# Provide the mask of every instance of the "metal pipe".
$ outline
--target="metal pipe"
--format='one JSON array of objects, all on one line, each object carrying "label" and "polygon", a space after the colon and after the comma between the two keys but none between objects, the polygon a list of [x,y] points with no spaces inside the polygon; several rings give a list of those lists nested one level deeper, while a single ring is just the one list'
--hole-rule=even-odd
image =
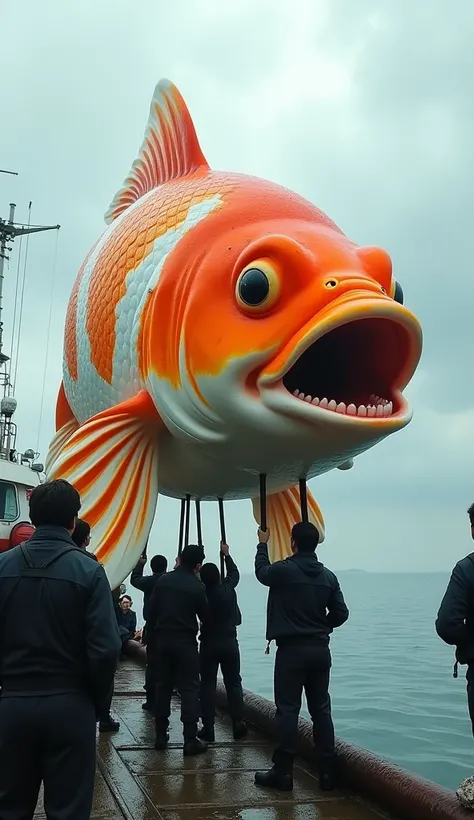
[{"label": "metal pipe", "polygon": [[[220,523],[221,542],[227,543],[226,538],[225,522],[224,513],[224,504],[222,498],[218,498],[219,517]],[[225,574],[225,562],[224,555],[220,551],[220,567],[221,579],[224,580]]]},{"label": "metal pipe", "polygon": [[263,531],[267,529],[267,520],[266,487],[266,478],[267,478],[265,474],[260,474],[260,527]]},{"label": "metal pipe", "polygon": [[178,556],[181,555],[182,550],[183,546],[184,526],[185,522],[185,499],[181,499],[180,522],[179,528],[178,547]]},{"label": "metal pipe", "polygon": [[300,478],[299,481],[300,496],[301,516],[301,521],[308,522],[308,512],[307,495],[306,478]]},{"label": "metal pipe", "polygon": [[201,517],[200,500],[195,498],[196,521],[197,533],[197,542],[199,546],[203,546],[202,535],[202,528]]},{"label": "metal pipe", "polygon": [[185,501],[185,516],[184,539],[184,546],[187,546],[189,542],[190,512],[190,508],[191,496],[188,494],[186,494]]}]

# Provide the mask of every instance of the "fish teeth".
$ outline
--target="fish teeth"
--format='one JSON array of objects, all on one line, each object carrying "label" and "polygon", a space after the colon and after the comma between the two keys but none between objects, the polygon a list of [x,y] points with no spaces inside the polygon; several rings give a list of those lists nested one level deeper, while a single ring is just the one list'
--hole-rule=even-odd
[{"label": "fish teeth", "polygon": [[353,403],[347,404],[343,402],[338,402],[334,399],[314,397],[295,388],[293,395],[309,404],[344,415],[374,418],[386,418],[392,415],[393,411],[393,402],[372,393],[368,405],[359,405],[358,407]]}]

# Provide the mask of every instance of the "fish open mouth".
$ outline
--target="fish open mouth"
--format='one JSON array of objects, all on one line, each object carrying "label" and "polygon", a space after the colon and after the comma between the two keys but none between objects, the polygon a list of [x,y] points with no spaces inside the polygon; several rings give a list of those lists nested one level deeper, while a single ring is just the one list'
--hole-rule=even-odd
[{"label": "fish open mouth", "polygon": [[301,354],[282,378],[283,387],[295,398],[322,410],[353,417],[386,419],[403,413],[407,407],[401,393],[414,371],[421,351],[416,349],[414,334],[405,323],[400,323],[389,317],[366,317],[349,321],[334,328],[310,344]]}]

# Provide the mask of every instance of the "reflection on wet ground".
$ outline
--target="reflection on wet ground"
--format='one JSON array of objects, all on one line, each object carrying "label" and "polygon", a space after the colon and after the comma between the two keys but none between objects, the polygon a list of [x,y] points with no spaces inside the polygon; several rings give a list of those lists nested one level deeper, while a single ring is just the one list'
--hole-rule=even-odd
[{"label": "reflection on wet ground", "polygon": [[[122,726],[116,735],[100,736],[98,742],[98,766],[92,820],[234,820],[377,820],[384,816],[348,792],[326,794],[319,792],[317,779],[302,760],[295,769],[295,787],[292,794],[274,793],[255,788],[253,778],[255,770],[268,768],[271,755],[271,746],[263,735],[251,729],[245,741],[233,742],[230,723],[222,714],[216,722],[216,742],[205,755],[195,758],[183,758],[179,702],[174,700],[170,731],[170,746],[166,752],[155,752],[152,716],[142,710],[144,670],[127,659],[117,673],[113,709]],[[37,818],[45,818],[39,805]]]}]

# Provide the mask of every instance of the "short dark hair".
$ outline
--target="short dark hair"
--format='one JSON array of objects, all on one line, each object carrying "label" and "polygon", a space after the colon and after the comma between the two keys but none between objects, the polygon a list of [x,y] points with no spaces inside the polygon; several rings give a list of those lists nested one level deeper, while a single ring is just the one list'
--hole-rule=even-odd
[{"label": "short dark hair", "polygon": [[220,581],[220,572],[217,566],[211,562],[203,564],[200,570],[200,577],[202,582],[207,586],[213,586],[217,585]]},{"label": "short dark hair", "polygon": [[71,537],[75,544],[80,548],[82,548],[87,538],[90,534],[91,529],[89,524],[85,520],[78,518],[77,520],[75,529]]},{"label": "short dark hair", "polygon": [[167,560],[165,556],[161,555],[157,555],[151,558],[150,567],[153,573],[162,573],[166,572],[167,568]]},{"label": "short dark hair", "polygon": [[36,486],[30,496],[29,504],[30,520],[35,527],[44,526],[56,526],[71,529],[82,505],[79,494],[75,487],[65,480],[58,479]]},{"label": "short dark hair", "polygon": [[204,552],[204,548],[201,546],[193,544],[188,544],[183,549],[180,556],[180,563],[189,569],[194,570],[198,565],[203,563],[205,557]]},{"label": "short dark hair", "polygon": [[308,553],[316,551],[319,541],[319,533],[315,525],[310,522],[303,522],[303,521],[295,524],[292,529],[291,535],[296,545],[299,552],[304,552]]},{"label": "short dark hair", "polygon": [[126,599],[131,603],[132,603],[132,599],[130,595],[126,594],[122,594],[124,595],[120,596],[120,601],[124,599]]},{"label": "short dark hair", "polygon": [[471,527],[474,527],[474,503],[469,506],[469,507],[467,511],[468,516],[470,521]]}]

